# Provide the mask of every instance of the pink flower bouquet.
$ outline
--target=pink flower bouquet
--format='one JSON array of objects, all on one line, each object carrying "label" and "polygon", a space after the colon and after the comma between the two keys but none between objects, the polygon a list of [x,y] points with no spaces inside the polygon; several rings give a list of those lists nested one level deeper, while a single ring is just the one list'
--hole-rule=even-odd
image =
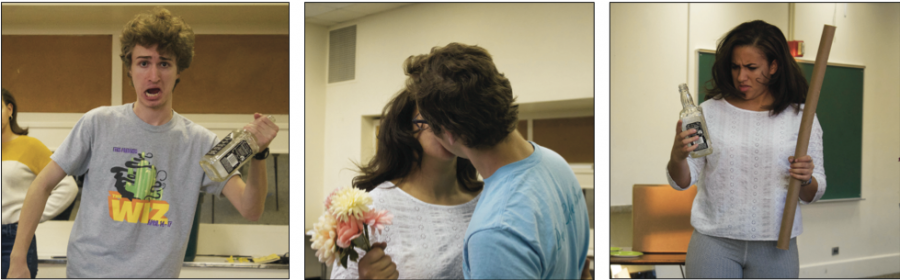
[{"label": "pink flower bouquet", "polygon": [[347,260],[356,261],[360,257],[354,248],[358,247],[368,252],[371,247],[369,231],[369,227],[380,234],[385,225],[391,225],[393,217],[387,210],[378,211],[369,207],[372,203],[372,198],[366,191],[351,187],[337,188],[326,199],[325,204],[326,210],[310,232],[312,245],[320,262],[330,264],[337,258],[343,267],[347,268]]}]

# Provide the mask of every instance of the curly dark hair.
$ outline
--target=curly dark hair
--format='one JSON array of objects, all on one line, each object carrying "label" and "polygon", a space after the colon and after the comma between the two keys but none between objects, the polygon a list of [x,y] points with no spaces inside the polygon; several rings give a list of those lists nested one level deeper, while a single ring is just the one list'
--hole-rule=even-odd
[{"label": "curly dark hair", "polygon": [[718,43],[715,61],[712,67],[712,80],[708,81],[706,88],[708,92],[706,99],[720,99],[731,96],[743,97],[743,93],[736,89],[733,81],[731,72],[733,51],[738,46],[751,46],[756,47],[764,54],[769,65],[776,60],[778,67],[775,73],[769,77],[767,86],[774,99],[773,104],[767,108],[771,115],[778,115],[790,105],[795,109],[795,113],[799,113],[800,105],[804,103],[809,86],[800,67],[791,55],[786,39],[779,28],[760,20],[756,20],[740,24],[725,35]]},{"label": "curly dark hair", "polygon": [[17,103],[12,95],[9,91],[2,87],[2,97],[3,105],[12,104],[12,113],[9,121],[9,125],[12,132],[17,135],[27,135],[29,130],[26,128],[22,128],[18,125],[17,120],[17,114],[19,110]]},{"label": "curly dark hair", "polygon": [[[352,183],[354,187],[368,191],[372,190],[382,182],[406,177],[414,166],[421,166],[423,149],[415,135],[412,121],[416,106],[411,94],[408,90],[402,90],[384,107],[381,117],[380,131],[377,136],[378,142],[375,156],[365,165],[355,164],[362,175],[355,176]],[[468,159],[456,157],[456,177],[459,184],[471,191],[476,191],[482,189],[484,183],[477,179],[476,169]]]},{"label": "curly dark hair", "polygon": [[508,79],[497,70],[488,51],[484,48],[457,43],[451,43],[446,46],[432,48],[431,53],[426,55],[411,56],[404,61],[404,71],[408,75],[407,86],[414,94],[416,102],[424,119],[429,122],[434,133],[439,135],[445,129],[460,137],[466,147],[479,149],[493,147],[516,129],[518,108]]},{"label": "curly dark hair", "polygon": [[143,12],[139,14],[125,25],[120,38],[122,50],[120,57],[122,59],[125,72],[131,77],[129,72],[132,61],[132,51],[137,44],[147,47],[157,45],[158,53],[173,54],[175,58],[178,73],[190,66],[194,55],[195,36],[192,28],[183,21],[180,17],[174,16],[166,8],[157,7],[152,10]]}]

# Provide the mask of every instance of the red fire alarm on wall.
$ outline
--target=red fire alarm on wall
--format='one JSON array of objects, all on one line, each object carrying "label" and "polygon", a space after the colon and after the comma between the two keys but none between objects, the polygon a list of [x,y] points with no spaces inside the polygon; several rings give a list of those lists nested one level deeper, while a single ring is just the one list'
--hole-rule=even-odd
[{"label": "red fire alarm on wall", "polygon": [[804,45],[802,40],[797,40],[793,41],[788,41],[790,52],[793,57],[803,57],[804,49]]}]

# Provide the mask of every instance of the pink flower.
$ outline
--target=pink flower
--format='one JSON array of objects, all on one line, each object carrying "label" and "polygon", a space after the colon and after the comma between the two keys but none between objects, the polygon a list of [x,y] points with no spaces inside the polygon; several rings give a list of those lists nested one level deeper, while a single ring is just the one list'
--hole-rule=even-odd
[{"label": "pink flower", "polygon": [[373,233],[377,228],[379,235],[381,232],[384,228],[384,225],[391,225],[392,223],[393,215],[386,210],[376,211],[378,210],[374,210],[364,213],[363,219],[366,224],[372,227]]},{"label": "pink flower", "polygon": [[337,188],[331,192],[326,198],[325,203],[325,209],[327,210],[330,208],[332,200],[332,197],[337,191],[341,189],[342,188]]},{"label": "pink flower", "polygon": [[360,236],[363,232],[363,228],[362,221],[357,220],[354,216],[349,216],[347,221],[339,222],[337,226],[337,245],[342,248],[348,248],[352,240],[353,240]]}]

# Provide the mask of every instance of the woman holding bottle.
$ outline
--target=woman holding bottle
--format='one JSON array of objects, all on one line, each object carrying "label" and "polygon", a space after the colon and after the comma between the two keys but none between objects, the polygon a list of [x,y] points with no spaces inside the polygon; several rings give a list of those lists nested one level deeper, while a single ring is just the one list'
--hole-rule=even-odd
[{"label": "woman holding bottle", "polygon": [[[784,209],[788,184],[792,178],[802,181],[799,199],[804,205],[821,199],[826,187],[822,140],[823,131],[816,117],[813,124],[807,157],[793,158],[808,85],[796,61],[792,58],[784,35],[776,26],[757,20],[744,23],[731,30],[718,44],[712,82],[706,101],[700,104],[709,131],[703,131],[712,146],[712,153],[702,157],[687,157],[700,145],[694,142],[700,139],[695,128],[682,131],[682,121],[678,121],[675,138],[667,168],[669,184],[677,190],[684,190],[699,181],[698,192],[692,206],[691,223],[695,229],[688,248],[686,263],[686,277],[691,278],[793,278],[799,277],[799,259],[795,237],[803,232],[800,209]],[[775,248],[783,211],[796,211],[789,250]]]}]

